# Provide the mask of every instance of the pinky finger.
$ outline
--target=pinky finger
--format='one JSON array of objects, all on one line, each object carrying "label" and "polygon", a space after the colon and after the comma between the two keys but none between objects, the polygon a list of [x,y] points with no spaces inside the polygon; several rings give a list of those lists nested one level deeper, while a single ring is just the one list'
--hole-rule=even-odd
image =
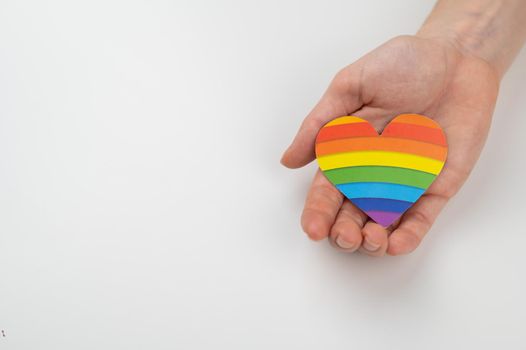
[{"label": "pinky finger", "polygon": [[447,202],[449,198],[433,194],[425,194],[404,214],[398,226],[389,237],[389,243],[387,251],[388,255],[401,255],[410,253],[418,246],[427,232],[428,232],[436,218]]}]

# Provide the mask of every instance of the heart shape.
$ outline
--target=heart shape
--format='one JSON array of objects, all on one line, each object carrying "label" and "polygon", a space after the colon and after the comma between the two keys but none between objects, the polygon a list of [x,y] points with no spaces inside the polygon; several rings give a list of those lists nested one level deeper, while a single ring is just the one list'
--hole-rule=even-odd
[{"label": "heart shape", "polygon": [[321,128],[316,139],[316,157],[320,168],[329,181],[355,205],[366,213],[372,220],[385,227],[389,226],[420,198],[442,170],[446,160],[448,148],[445,135],[441,127],[434,121],[424,116],[416,114],[402,114],[393,119],[379,135],[373,126],[366,120],[353,116],[346,116],[334,119]]}]

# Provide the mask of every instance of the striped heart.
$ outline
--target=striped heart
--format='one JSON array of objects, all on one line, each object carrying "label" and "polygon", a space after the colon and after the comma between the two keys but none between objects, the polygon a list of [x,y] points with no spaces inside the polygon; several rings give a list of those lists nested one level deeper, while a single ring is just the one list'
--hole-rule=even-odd
[{"label": "striped heart", "polygon": [[434,121],[424,116],[416,114],[404,114],[396,117],[388,124],[380,136],[369,122],[354,116],[346,116],[335,119],[326,124],[319,132],[316,139],[316,156],[320,168],[329,181],[333,184],[356,206],[365,212],[369,217],[386,228],[399,218],[428,188],[442,169],[447,157],[447,142],[441,127]]}]

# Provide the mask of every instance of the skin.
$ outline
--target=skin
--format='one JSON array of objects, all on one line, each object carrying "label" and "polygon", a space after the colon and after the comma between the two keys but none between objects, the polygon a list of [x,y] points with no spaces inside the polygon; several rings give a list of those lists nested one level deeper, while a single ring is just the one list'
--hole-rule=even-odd
[{"label": "skin", "polygon": [[305,119],[292,143],[282,157],[282,164],[293,169],[304,166],[314,159],[314,142],[319,129],[327,122],[340,116],[353,115],[366,119],[380,132],[395,115],[406,113],[419,113],[434,119],[442,126],[448,141],[448,158],[441,173],[427,191],[399,220],[387,229],[369,220],[365,214],[353,205],[318,171],[315,176],[308,194],[301,220],[302,228],[313,241],[328,239],[336,248],[348,252],[360,251],[372,256],[408,254],[418,246],[449,199],[457,193],[471,172],[483,148],[489,129],[501,78],[522,45],[526,36],[521,20],[526,14],[526,1],[504,0],[439,1],[420,31],[415,36],[401,36],[390,40],[337,73],[319,102]]}]

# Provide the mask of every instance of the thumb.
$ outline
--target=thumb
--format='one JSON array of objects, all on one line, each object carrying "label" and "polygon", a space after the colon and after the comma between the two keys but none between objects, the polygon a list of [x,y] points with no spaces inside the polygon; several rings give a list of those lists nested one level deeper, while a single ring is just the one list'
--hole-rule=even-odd
[{"label": "thumb", "polygon": [[359,84],[359,74],[356,75],[351,65],[337,74],[331,83],[319,102],[303,121],[292,143],[284,153],[280,162],[285,166],[291,168],[296,168],[301,167],[307,164],[315,158],[314,148],[316,136],[323,125],[335,118],[351,114],[362,106]]}]

